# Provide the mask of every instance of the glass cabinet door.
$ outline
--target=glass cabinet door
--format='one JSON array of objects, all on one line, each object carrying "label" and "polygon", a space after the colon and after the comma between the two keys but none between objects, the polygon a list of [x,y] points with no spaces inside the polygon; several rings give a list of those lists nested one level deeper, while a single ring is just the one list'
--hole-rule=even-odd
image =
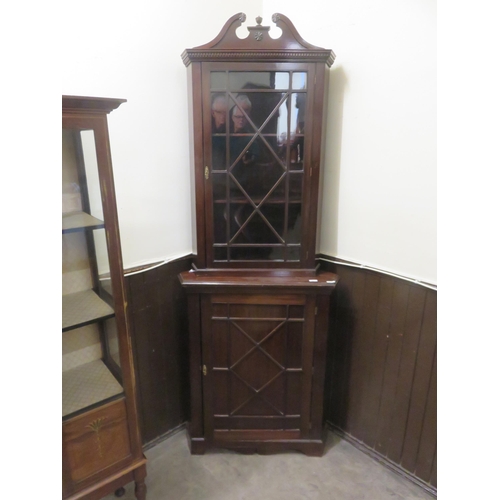
[{"label": "glass cabinet door", "polygon": [[204,128],[211,131],[205,134],[205,177],[210,180],[206,207],[207,225],[207,255],[209,264],[250,262],[297,263],[301,260],[305,184],[307,180],[304,174],[310,153],[310,140],[307,132],[310,125],[312,108],[308,77],[309,65],[269,65],[270,71],[263,71],[260,63],[259,71],[239,70],[252,65],[217,66],[212,64],[205,73],[208,78],[204,80]]},{"label": "glass cabinet door", "polygon": [[63,394],[62,409],[63,419],[120,396],[123,392],[121,376],[118,339],[113,300],[113,284],[110,277],[110,267],[106,236],[106,223],[104,219],[98,168],[94,130],[63,129],[62,134],[62,352],[62,390]]}]

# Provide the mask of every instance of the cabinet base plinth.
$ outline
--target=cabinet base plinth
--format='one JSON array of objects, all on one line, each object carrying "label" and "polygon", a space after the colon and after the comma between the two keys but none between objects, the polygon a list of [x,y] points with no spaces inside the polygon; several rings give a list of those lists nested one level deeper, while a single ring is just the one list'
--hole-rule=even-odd
[{"label": "cabinet base plinth", "polygon": [[312,457],[319,457],[323,456],[325,445],[325,441],[321,440],[312,440],[268,441],[234,441],[214,442],[210,444],[203,438],[192,438],[188,436],[188,442],[190,449],[191,455],[203,455],[207,451],[219,449],[228,449],[243,454],[253,454],[268,455],[291,451],[296,451]]},{"label": "cabinet base plinth", "polygon": [[206,443],[204,438],[192,438],[188,436],[188,444],[192,455],[201,455],[205,454],[206,449]]}]

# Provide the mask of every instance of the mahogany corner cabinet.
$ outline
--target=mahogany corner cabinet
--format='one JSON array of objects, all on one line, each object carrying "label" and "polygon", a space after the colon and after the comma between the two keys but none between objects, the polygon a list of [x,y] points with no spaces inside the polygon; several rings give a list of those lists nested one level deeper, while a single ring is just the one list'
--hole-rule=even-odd
[{"label": "mahogany corner cabinet", "polygon": [[63,500],[94,500],[116,491],[118,497],[127,483],[134,481],[137,500],[146,500],[146,460],[142,451],[136,402],[134,364],[126,311],[126,299],[107,122],[107,115],[126,100],[119,99],[71,96],[62,96],[62,107],[62,466]]},{"label": "mahogany corner cabinet", "polygon": [[338,280],[337,274],[317,271],[316,247],[322,140],[325,129],[325,99],[328,86],[328,70],[334,60],[334,52],[311,45],[302,39],[289,19],[281,14],[273,14],[273,21],[281,31],[280,38],[272,38],[259,17],[246,38],[239,38],[235,32],[247,18],[241,12],[228,20],[217,37],[210,43],[186,51],[181,55],[190,75],[191,126],[195,181],[197,254],[192,270],[180,274],[180,281],[188,296],[189,321],[191,417],[187,428],[191,454],[201,454],[211,448],[228,448],[248,453],[270,453],[296,449],[310,456],[320,456],[324,449],[323,399],[330,297]]}]

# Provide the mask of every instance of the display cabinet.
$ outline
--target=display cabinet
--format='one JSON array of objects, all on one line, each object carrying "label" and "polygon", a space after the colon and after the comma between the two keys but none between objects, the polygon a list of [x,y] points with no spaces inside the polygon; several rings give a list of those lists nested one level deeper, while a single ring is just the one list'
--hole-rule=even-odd
[{"label": "display cabinet", "polygon": [[125,291],[107,123],[107,114],[126,101],[121,99],[63,96],[62,103],[62,383],[63,499],[98,499],[116,490],[119,495],[126,482],[135,481],[137,499],[146,499],[146,460],[142,451],[137,414],[132,346],[127,323]]},{"label": "display cabinet", "polygon": [[335,58],[332,51],[311,45],[302,39],[289,19],[278,13],[272,17],[282,34],[274,39],[258,17],[256,26],[248,27],[248,37],[240,38],[235,32],[245,20],[245,14],[237,14],[228,20],[218,36],[208,44],[184,51],[182,57],[189,71],[196,224],[197,253],[193,270],[179,275],[188,297],[190,348],[191,412],[188,429],[191,453],[202,453],[209,447],[226,447],[248,452],[270,452],[296,448],[310,455],[321,455],[324,446],[323,393],[329,298],[338,280],[335,274],[318,272],[316,266],[316,244],[318,220],[318,205],[328,72]]}]

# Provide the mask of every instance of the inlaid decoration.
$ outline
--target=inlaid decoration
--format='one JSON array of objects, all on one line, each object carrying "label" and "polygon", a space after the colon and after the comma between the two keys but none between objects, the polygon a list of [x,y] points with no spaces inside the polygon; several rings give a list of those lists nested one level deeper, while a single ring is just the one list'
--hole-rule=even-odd
[{"label": "inlaid decoration", "polygon": [[87,426],[89,428],[95,433],[96,437],[97,450],[100,457],[101,457],[102,459],[103,455],[102,445],[100,437],[100,432],[104,422],[106,419],[106,417],[102,417],[95,420]]}]

